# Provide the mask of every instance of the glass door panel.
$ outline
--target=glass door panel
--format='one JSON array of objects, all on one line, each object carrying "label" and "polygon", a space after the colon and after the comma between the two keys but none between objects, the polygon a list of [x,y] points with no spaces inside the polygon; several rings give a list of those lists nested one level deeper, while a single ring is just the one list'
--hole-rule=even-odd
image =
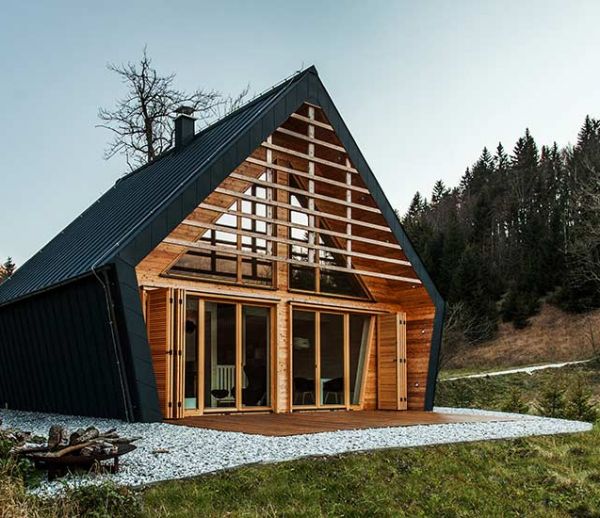
[{"label": "glass door panel", "polygon": [[204,316],[205,320],[204,359],[204,405],[205,409],[216,408],[227,408],[236,407],[235,387],[236,373],[236,336],[237,332],[236,317],[236,304],[210,302],[206,302]]},{"label": "glass door panel", "polygon": [[293,310],[292,325],[292,379],[293,405],[316,405],[315,385],[316,363],[316,313],[309,311],[301,311]]},{"label": "glass door panel", "polygon": [[350,367],[349,371],[350,403],[354,405],[360,404],[362,381],[365,375],[366,363],[366,359],[370,329],[371,319],[371,315],[354,314],[350,314],[349,321],[349,363]]},{"label": "glass door panel", "polygon": [[344,373],[344,317],[342,314],[324,313],[320,313],[320,385],[320,405],[343,405],[345,392]]},{"label": "glass door panel", "polygon": [[265,407],[270,405],[269,347],[270,339],[270,309],[266,307],[250,306],[244,305],[242,311],[242,407]]},{"label": "glass door panel", "polygon": [[198,310],[199,302],[197,298],[187,297],[186,302],[185,322],[184,365],[184,410],[194,410],[199,408],[198,393],[199,369],[199,360],[198,356],[199,350],[199,333]]}]

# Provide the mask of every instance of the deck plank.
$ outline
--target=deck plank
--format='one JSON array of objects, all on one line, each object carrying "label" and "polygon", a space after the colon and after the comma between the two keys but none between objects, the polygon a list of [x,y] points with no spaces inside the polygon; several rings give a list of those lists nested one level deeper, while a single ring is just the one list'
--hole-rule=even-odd
[{"label": "deck plank", "polygon": [[505,416],[481,415],[418,411],[349,411],[338,410],[334,411],[312,411],[281,414],[253,414],[255,413],[208,415],[165,421],[172,424],[192,427],[270,436],[285,436],[343,430],[441,424],[504,421],[512,421],[515,417]]}]

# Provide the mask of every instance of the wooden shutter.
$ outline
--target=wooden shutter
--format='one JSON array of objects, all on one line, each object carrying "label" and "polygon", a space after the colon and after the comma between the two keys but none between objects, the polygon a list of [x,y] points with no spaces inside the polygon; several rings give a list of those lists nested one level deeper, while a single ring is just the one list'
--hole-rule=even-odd
[{"label": "wooden shutter", "polygon": [[406,337],[405,314],[395,313],[378,316],[378,342],[377,359],[378,371],[377,375],[378,395],[378,408],[384,410],[402,410],[407,408],[406,359]]},{"label": "wooden shutter", "polygon": [[171,378],[175,389],[175,393],[172,407],[172,417],[178,419],[184,417],[184,387],[185,357],[184,353],[185,341],[185,331],[186,311],[185,292],[181,289],[173,289],[171,293],[171,297],[173,301],[172,317],[173,329],[171,334],[172,338],[172,347],[174,358],[173,370]]},{"label": "wooden shutter", "polygon": [[173,418],[173,412],[173,332],[172,327],[173,317],[173,295],[170,289],[162,288],[148,291],[146,312],[148,340],[150,346],[153,366],[155,374],[160,404],[164,418]]},{"label": "wooden shutter", "polygon": [[398,403],[399,410],[407,410],[407,353],[406,330],[406,313],[400,313],[398,323]]}]

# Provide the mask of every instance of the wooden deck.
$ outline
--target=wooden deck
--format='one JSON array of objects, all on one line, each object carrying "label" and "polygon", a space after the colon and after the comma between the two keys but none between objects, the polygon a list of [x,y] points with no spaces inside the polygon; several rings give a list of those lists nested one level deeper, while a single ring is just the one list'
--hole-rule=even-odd
[{"label": "wooden deck", "polygon": [[229,431],[270,436],[285,436],[343,430],[457,423],[501,421],[511,421],[511,417],[503,417],[418,411],[337,411],[328,411],[297,412],[282,414],[249,413],[243,414],[207,415],[167,421],[172,424],[225,431]]}]

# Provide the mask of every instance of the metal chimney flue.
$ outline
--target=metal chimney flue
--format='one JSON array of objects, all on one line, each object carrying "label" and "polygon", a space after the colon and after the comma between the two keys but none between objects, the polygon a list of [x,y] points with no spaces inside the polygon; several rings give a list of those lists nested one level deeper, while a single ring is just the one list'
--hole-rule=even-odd
[{"label": "metal chimney flue", "polygon": [[195,118],[193,117],[194,109],[188,106],[182,106],[175,110],[177,115],[175,119],[175,149],[180,148],[185,145],[194,137],[195,131]]}]

